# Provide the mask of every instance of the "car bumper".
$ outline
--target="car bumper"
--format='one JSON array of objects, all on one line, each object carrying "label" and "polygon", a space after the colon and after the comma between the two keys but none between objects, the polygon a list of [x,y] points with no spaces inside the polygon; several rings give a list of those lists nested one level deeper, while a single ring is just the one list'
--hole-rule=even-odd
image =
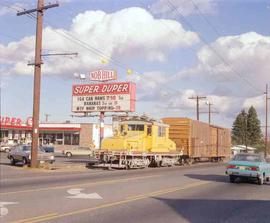
[{"label": "car bumper", "polygon": [[228,175],[232,175],[242,177],[244,177],[257,178],[261,176],[261,173],[257,171],[240,170],[238,169],[227,169],[225,173]]}]

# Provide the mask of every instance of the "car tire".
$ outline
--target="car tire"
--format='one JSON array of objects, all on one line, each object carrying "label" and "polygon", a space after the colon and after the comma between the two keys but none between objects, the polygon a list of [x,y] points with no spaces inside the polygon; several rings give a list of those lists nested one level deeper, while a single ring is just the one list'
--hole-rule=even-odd
[{"label": "car tire", "polygon": [[67,151],[66,156],[67,158],[71,158],[72,157],[72,153],[68,152]]},{"label": "car tire", "polygon": [[234,183],[236,179],[236,177],[232,175],[229,176],[230,183]]},{"label": "car tire", "polygon": [[8,153],[10,152],[10,149],[6,148],[8,149],[5,149],[5,152]]},{"label": "car tire", "polygon": [[27,159],[26,157],[23,157],[22,164],[23,162],[23,166],[27,165],[28,164]]},{"label": "car tire", "polygon": [[14,159],[11,155],[9,159],[10,159],[10,164],[14,166],[16,163],[15,159]]}]

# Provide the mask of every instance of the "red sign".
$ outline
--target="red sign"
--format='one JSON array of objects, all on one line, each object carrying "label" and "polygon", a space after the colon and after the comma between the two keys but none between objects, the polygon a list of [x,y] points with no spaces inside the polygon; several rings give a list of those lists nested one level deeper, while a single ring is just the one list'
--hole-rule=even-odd
[{"label": "red sign", "polygon": [[126,82],[121,82],[117,83],[97,84],[73,85],[72,92],[72,112],[90,112],[111,111],[111,112],[118,111],[124,112],[129,111],[135,111],[136,90],[136,86],[134,83]]},{"label": "red sign", "polygon": [[130,94],[131,88],[131,83],[127,82],[123,82],[121,83],[117,83],[99,84],[95,84],[77,85],[73,85],[73,90],[72,94],[73,96],[92,95],[101,95],[99,94],[105,95],[109,95],[107,94],[113,95]]},{"label": "red sign", "polygon": [[90,72],[90,80],[95,81],[104,81],[115,80],[117,79],[117,75],[116,71],[112,70],[95,70],[97,71]]},{"label": "red sign", "polygon": [[1,125],[12,126],[21,126],[22,124],[22,120],[20,118],[10,117],[0,117],[0,123]]}]

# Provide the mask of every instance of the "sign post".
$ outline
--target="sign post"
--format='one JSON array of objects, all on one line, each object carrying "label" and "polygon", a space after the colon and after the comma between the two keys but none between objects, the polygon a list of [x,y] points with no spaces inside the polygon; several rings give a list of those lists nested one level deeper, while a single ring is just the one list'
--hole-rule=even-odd
[{"label": "sign post", "polygon": [[104,120],[105,112],[100,112],[100,138],[99,142],[100,140],[99,144],[100,150],[101,148],[101,143],[104,137]]}]

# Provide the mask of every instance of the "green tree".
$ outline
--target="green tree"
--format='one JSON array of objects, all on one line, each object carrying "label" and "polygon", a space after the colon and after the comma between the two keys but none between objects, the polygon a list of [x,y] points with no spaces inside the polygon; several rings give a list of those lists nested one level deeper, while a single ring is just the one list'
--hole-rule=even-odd
[{"label": "green tree", "polygon": [[235,145],[239,144],[244,145],[247,143],[247,115],[245,111],[246,110],[242,110],[237,116],[233,124],[232,131],[232,143]]},{"label": "green tree", "polygon": [[255,147],[259,146],[263,141],[263,137],[262,132],[260,126],[260,121],[258,118],[258,116],[256,110],[253,106],[251,106],[248,111],[247,118],[247,133],[248,145]]}]

